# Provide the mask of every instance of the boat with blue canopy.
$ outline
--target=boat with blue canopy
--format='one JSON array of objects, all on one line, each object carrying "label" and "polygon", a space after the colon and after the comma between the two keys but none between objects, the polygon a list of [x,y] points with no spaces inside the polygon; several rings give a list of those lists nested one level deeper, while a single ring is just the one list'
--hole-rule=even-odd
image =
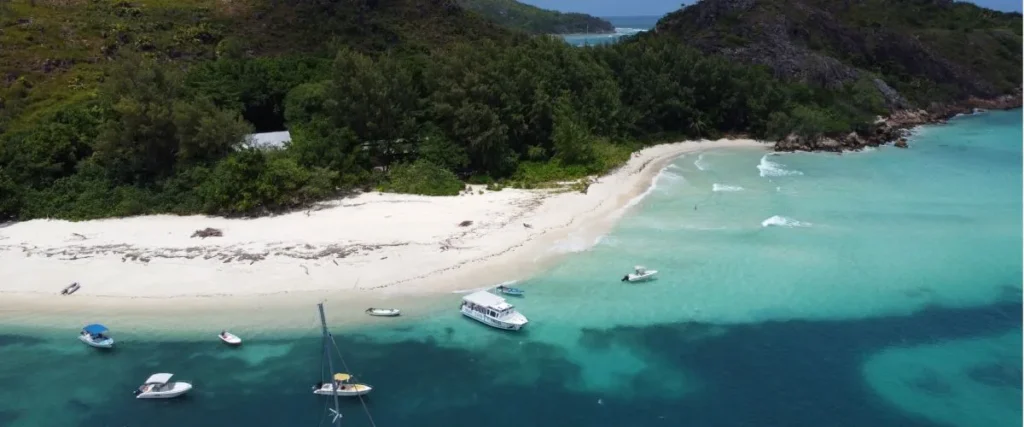
[{"label": "boat with blue canopy", "polygon": [[512,287],[501,285],[499,285],[496,289],[500,292],[507,295],[518,296],[524,296],[525,291],[519,288]]},{"label": "boat with blue canopy", "polygon": [[110,329],[100,324],[91,324],[84,327],[79,337],[80,341],[92,347],[109,349],[113,347],[115,341],[107,335]]}]

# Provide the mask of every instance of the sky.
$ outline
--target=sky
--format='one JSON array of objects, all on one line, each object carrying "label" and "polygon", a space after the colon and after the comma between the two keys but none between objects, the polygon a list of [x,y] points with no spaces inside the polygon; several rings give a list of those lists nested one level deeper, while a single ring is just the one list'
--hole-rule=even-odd
[{"label": "sky", "polygon": [[[544,8],[568,12],[580,12],[598,16],[645,16],[662,15],[680,8],[683,3],[691,3],[691,1],[671,0],[520,0],[521,2]],[[989,8],[1004,11],[1022,11],[1022,0],[973,0],[973,3]]]}]

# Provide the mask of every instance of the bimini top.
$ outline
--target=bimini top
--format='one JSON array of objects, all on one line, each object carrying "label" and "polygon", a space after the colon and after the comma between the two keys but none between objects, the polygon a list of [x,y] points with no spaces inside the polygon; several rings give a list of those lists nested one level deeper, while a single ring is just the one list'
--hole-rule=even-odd
[{"label": "bimini top", "polygon": [[165,384],[169,382],[173,374],[169,373],[158,373],[152,375],[146,380],[145,384]]},{"label": "bimini top", "polygon": [[473,304],[490,308],[497,311],[502,311],[513,307],[512,305],[507,303],[505,299],[486,291],[480,291],[464,296],[463,300]]},{"label": "bimini top", "polygon": [[93,335],[97,335],[108,331],[108,328],[100,324],[91,324],[84,327],[83,330],[88,333]]},{"label": "bimini top", "polygon": [[336,373],[333,377],[335,381],[347,381],[352,378],[349,374],[345,373]]}]

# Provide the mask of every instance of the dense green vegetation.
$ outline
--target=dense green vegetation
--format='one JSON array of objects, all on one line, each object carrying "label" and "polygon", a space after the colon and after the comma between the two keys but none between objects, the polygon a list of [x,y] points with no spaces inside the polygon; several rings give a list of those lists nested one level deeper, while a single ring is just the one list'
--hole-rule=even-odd
[{"label": "dense green vegetation", "polygon": [[[926,107],[935,102],[948,102],[972,96],[992,97],[1020,87],[1022,79],[1022,21],[1020,13],[1003,13],[983,8],[969,2],[941,0],[862,0],[853,2],[829,0],[782,0],[751,2],[737,2],[730,0],[706,0],[666,16],[659,22],[658,31],[709,53],[724,53],[737,61],[771,66],[779,75],[798,80],[820,80],[824,85],[846,80],[851,75],[868,74],[881,78],[914,106]],[[841,67],[820,60],[819,55],[837,59]],[[716,19],[704,19],[713,10]]]},{"label": "dense green vegetation", "polygon": [[507,27],[526,31],[535,34],[565,34],[590,32],[595,33],[609,33],[614,32],[614,26],[606,20],[585,14],[579,13],[564,13],[542,9],[513,0],[459,0],[459,4],[467,9],[477,12],[492,21]]},{"label": "dense green vegetation", "polygon": [[[767,69],[739,64],[689,48],[671,37],[645,37],[612,46],[580,49],[548,37],[527,38],[518,33],[498,29],[444,0],[406,0],[350,2],[344,8],[363,17],[298,16],[300,11],[337,11],[335,2],[308,1],[292,9],[276,1],[86,2],[76,6],[39,1],[6,3],[3,39],[27,37],[19,25],[40,25],[36,39],[57,43],[52,33],[62,28],[49,20],[80,10],[83,15],[123,10],[133,19],[109,18],[133,28],[102,61],[73,61],[63,69],[40,71],[28,57],[86,58],[106,48],[102,42],[68,50],[28,42],[0,52],[0,59],[21,58],[2,66],[18,76],[2,86],[5,105],[0,132],[0,219],[54,217],[78,219],[162,212],[248,215],[293,208],[346,192],[374,189],[436,195],[455,195],[468,182],[531,188],[549,182],[576,179],[621,165],[640,144],[672,138],[742,134],[775,139],[794,131],[807,135],[846,132],[867,126],[885,108],[881,95],[866,78],[830,89],[777,80]],[[310,33],[312,24],[328,34],[348,34],[354,22],[366,22],[359,35],[311,45],[283,53],[284,40],[266,41],[266,35],[239,38],[261,22],[231,27],[232,16],[252,16],[227,7],[259,10],[269,30],[292,16],[297,36]],[[283,150],[259,151],[240,144],[247,132],[284,129],[291,131],[292,143]],[[184,17],[218,36],[164,37],[183,30],[160,25]],[[108,28],[109,23],[77,23],[84,35],[91,27]],[[422,19],[407,18],[422,6]]]}]

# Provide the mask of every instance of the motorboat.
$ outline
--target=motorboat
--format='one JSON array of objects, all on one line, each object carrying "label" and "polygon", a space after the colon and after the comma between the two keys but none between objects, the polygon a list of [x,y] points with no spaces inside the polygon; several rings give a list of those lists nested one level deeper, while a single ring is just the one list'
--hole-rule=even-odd
[{"label": "motorboat", "polygon": [[142,386],[135,390],[136,399],[165,399],[178,397],[188,392],[193,388],[190,383],[182,382],[169,382],[173,375],[170,373],[158,373],[150,376]]},{"label": "motorboat", "polygon": [[519,330],[528,323],[527,318],[515,310],[514,306],[501,297],[492,293],[484,291],[480,291],[464,296],[459,310],[466,316],[492,327],[505,330]]},{"label": "motorboat", "polygon": [[243,342],[239,337],[231,333],[226,331],[222,331],[218,336],[219,339],[225,343],[231,345],[239,345]]},{"label": "motorboat", "polygon": [[100,324],[91,324],[84,327],[79,336],[80,341],[92,347],[107,349],[114,347],[114,340],[105,334],[110,331],[108,328]]},{"label": "motorboat", "polygon": [[[311,387],[314,395],[332,396],[335,408],[331,410],[335,424],[340,419],[341,413],[338,404],[338,397],[364,396],[374,389],[367,384],[355,383],[352,375],[345,373],[334,373],[331,381],[321,381]],[[343,364],[347,366],[334,339],[333,335],[328,332],[322,303],[318,305],[321,323],[323,350],[327,364],[328,372],[334,371],[332,346]],[[368,410],[363,402],[364,410]]]},{"label": "motorboat", "polygon": [[621,281],[626,282],[637,282],[649,280],[653,278],[658,272],[657,270],[649,270],[642,266],[635,266],[634,272],[627,275],[623,277]]},{"label": "motorboat", "polygon": [[323,382],[319,383],[313,387],[313,393],[319,395],[346,397],[350,397],[366,395],[373,390],[371,386],[364,384],[350,382],[354,379],[350,374],[342,373],[335,373],[332,382]]},{"label": "motorboat", "polygon": [[394,317],[400,315],[400,310],[391,308],[369,308],[365,310],[365,313],[371,316],[386,317]]},{"label": "motorboat", "polygon": [[499,285],[496,289],[503,294],[515,296],[524,296],[525,291],[519,288],[512,287],[501,285]]}]

